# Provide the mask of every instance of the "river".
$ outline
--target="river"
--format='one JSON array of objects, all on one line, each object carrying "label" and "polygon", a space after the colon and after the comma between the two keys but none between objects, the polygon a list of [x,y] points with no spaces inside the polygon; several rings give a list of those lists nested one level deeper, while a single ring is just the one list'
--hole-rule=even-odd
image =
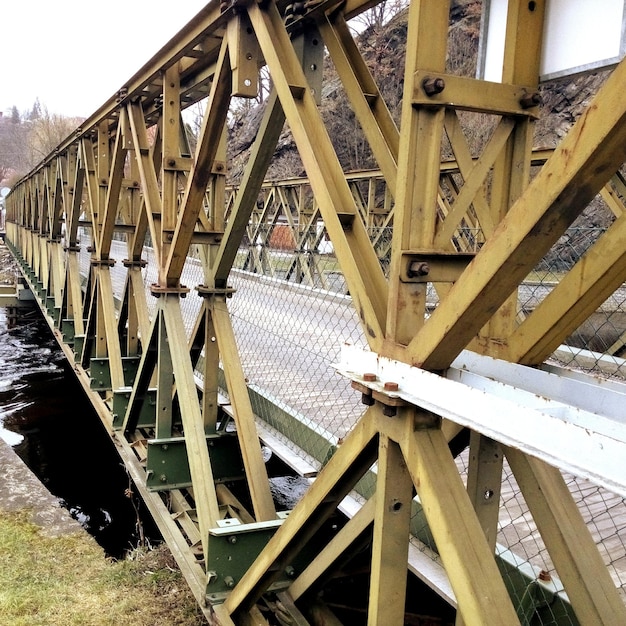
[{"label": "river", "polygon": [[134,494],[125,470],[113,446],[40,313],[34,310],[21,319],[16,328],[8,329],[5,309],[0,308],[0,436],[9,443],[48,489],[96,539],[109,555],[118,558],[138,543],[138,520],[149,538],[157,534],[143,509],[138,495]]}]

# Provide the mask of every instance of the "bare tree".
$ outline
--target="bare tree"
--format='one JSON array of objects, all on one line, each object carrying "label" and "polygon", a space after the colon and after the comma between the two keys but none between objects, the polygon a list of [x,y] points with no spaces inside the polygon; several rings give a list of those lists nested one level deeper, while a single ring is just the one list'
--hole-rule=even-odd
[{"label": "bare tree", "polygon": [[32,167],[48,155],[81,124],[84,118],[74,117],[67,117],[54,113],[50,113],[46,106],[39,103],[38,116],[31,120],[28,138],[30,148],[31,162]]},{"label": "bare tree", "polygon": [[377,33],[393,17],[408,7],[410,0],[383,0],[383,1],[357,16],[350,21],[350,26],[355,33],[360,33],[367,30]]},{"label": "bare tree", "polygon": [[0,183],[6,181],[14,176],[26,173],[29,167],[26,126],[22,123],[16,107],[13,107],[11,111],[11,117],[0,117]]}]

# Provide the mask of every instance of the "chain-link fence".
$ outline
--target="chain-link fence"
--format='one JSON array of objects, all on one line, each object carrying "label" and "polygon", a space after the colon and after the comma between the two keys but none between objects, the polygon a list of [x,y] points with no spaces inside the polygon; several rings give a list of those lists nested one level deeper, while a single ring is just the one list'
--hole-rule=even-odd
[{"label": "chain-link fence", "polygon": [[[308,233],[278,225],[256,227],[254,239],[249,237],[242,243],[229,283],[237,290],[229,305],[240,354],[256,414],[271,433],[316,471],[354,425],[363,411],[359,396],[334,369],[343,343],[366,344],[340,268],[322,222],[308,226]],[[576,624],[571,614],[550,605],[559,594],[559,582],[552,573],[555,569],[506,462],[502,488],[498,544],[499,562],[528,624]],[[604,376],[626,378],[626,367],[621,358],[626,338],[626,288],[620,288],[584,322],[553,355],[554,360],[569,366],[598,372]],[[566,481],[598,546],[616,585],[626,595],[626,508],[624,499],[576,477],[566,475]],[[520,321],[533,312],[605,230],[579,227],[568,230],[518,290]],[[392,231],[391,227],[370,227],[370,236],[385,272],[389,265]],[[431,555],[437,551],[417,501],[412,526],[418,548]],[[192,254],[185,265],[182,282],[191,287],[204,282],[200,260]],[[192,292],[181,305],[187,329],[191,330],[202,300]],[[152,249],[146,247],[144,255],[149,264],[143,271],[147,290],[157,279]],[[120,266],[113,271],[114,296],[122,300],[125,274]],[[466,481],[468,449],[456,457],[460,473]],[[112,256],[119,260],[126,258],[126,244],[114,242]],[[87,276],[90,256],[83,245],[80,270]],[[476,233],[463,234],[463,241],[477,240]],[[436,306],[435,290],[429,292],[429,305]],[[154,312],[155,298],[148,297],[149,308]],[[88,241],[89,231],[84,231],[83,238]],[[536,588],[540,578],[544,587]]]},{"label": "chain-link fence", "polygon": [[[553,361],[576,368],[619,379],[626,379],[626,361],[621,357],[626,356],[626,287],[622,286],[614,291],[585,321],[576,328],[552,357]],[[532,312],[558,284],[565,275],[588,250],[595,244],[606,229],[595,227],[572,227],[557,242],[519,289],[519,310],[521,319]]]},{"label": "chain-link fence", "polygon": [[[350,430],[362,412],[357,395],[346,381],[334,373],[332,364],[338,360],[340,347],[345,342],[366,345],[353,309],[332,251],[263,248],[251,253],[252,243],[247,242],[238,256],[238,266],[231,277],[238,291],[232,301],[231,310],[246,374],[252,387],[267,394],[272,402],[262,405],[268,413],[258,412],[261,419],[271,422],[272,403],[296,417],[283,432],[286,442],[297,450],[308,445],[303,439],[314,436],[308,429],[322,431],[334,445]],[[564,597],[552,563],[509,467],[505,462],[502,489],[498,544],[501,568],[525,622],[529,624],[576,624],[571,612],[554,600]],[[555,353],[555,359],[568,365],[600,372],[605,376],[626,377],[626,368],[617,354],[608,353],[625,337],[626,290],[619,289]],[[616,585],[626,594],[626,508],[624,499],[574,476],[566,476],[567,483],[599,548]],[[605,229],[576,227],[567,232],[519,289],[519,314],[521,320],[536,308],[602,233]],[[436,549],[421,509],[417,505],[411,529],[419,540],[416,544],[427,553]],[[383,267],[388,268],[392,228],[371,228],[370,233]],[[457,458],[460,474],[466,481],[468,449]],[[433,289],[429,294],[430,305],[436,305],[436,295]],[[307,271],[290,272],[283,268],[306,267]],[[463,240],[476,240],[475,233],[465,233]],[[263,267],[274,268],[269,277],[263,274]],[[604,366],[607,359],[615,365],[607,370]],[[256,265],[250,261],[255,253],[259,261]]]}]

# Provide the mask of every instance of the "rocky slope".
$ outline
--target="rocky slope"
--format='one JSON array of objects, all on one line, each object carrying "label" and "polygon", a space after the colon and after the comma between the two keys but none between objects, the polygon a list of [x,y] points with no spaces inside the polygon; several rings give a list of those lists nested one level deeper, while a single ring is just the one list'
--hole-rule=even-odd
[{"label": "rocky slope", "polygon": [[[407,14],[405,9],[381,26],[372,25],[358,36],[358,44],[367,63],[394,118],[399,122],[407,28]],[[536,124],[535,147],[555,147],[588,104],[607,75],[600,73],[546,83],[541,86],[543,101],[540,120]],[[376,165],[360,127],[351,110],[339,79],[328,57],[325,63],[321,113],[343,167],[346,171],[373,167]],[[447,72],[473,77],[476,71],[481,12],[481,2],[474,0],[453,0],[449,33],[450,47]],[[233,115],[230,133],[231,181],[237,181],[242,172],[262,114],[263,106],[247,106]],[[268,176],[273,179],[302,175],[304,171],[289,129],[286,127],[281,135]],[[462,113],[466,135],[474,142],[476,153],[489,134],[492,125],[482,116]],[[451,156],[444,145],[443,156]]]}]

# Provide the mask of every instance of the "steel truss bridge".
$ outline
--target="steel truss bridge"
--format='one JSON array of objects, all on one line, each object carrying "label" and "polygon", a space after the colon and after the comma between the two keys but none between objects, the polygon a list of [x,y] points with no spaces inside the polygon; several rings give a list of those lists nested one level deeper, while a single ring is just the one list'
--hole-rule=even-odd
[{"label": "steel truss bridge", "polygon": [[[617,65],[581,117],[554,151],[532,155],[545,2],[509,0],[502,83],[451,74],[446,68],[450,1],[411,0],[401,120],[395,124],[346,23],[376,2],[323,0],[301,3],[240,1],[209,4],[70,137],[13,188],[7,199],[7,242],[207,617],[219,624],[419,624],[432,594],[456,611],[456,624],[624,624],[626,452],[623,287],[626,276],[626,185],[620,171],[626,158],[626,64]],[[350,177],[343,172],[317,107],[325,55],[330,57],[381,170]],[[227,191],[227,120],[232,97],[256,97],[260,66],[270,71],[272,88],[241,183]],[[580,214],[594,200],[611,216],[610,225],[544,285],[538,269]],[[285,120],[297,146],[308,179],[262,185]],[[616,321],[607,348],[573,347],[567,338],[603,312]],[[463,127],[474,113],[491,118],[494,131],[479,153],[466,140]],[[200,101],[207,107],[194,150],[184,131],[183,110]],[[302,488],[298,504],[280,505],[275,488],[282,481]],[[347,578],[358,582],[364,600],[349,608]],[[271,244],[280,227],[291,233],[292,251]],[[455,159],[441,162],[444,140]]]}]

